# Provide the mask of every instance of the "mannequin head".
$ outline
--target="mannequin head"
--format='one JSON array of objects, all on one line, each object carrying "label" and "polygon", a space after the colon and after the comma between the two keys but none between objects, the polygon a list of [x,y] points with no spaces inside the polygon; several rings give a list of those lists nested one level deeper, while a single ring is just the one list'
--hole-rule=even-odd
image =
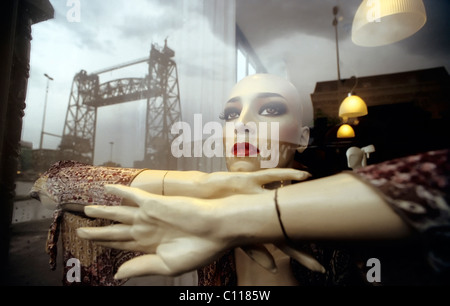
[{"label": "mannequin head", "polygon": [[286,79],[271,74],[256,74],[247,77],[238,82],[232,89],[226,103],[222,117],[226,121],[224,132],[224,144],[227,166],[230,171],[252,171],[272,167],[289,167],[294,159],[295,150],[302,151],[307,147],[309,139],[309,128],[302,124],[303,107],[297,89]]},{"label": "mannequin head", "polygon": [[357,169],[366,166],[366,158],[365,154],[360,148],[356,147],[350,147],[346,152],[347,160],[347,164],[349,168],[353,169]]},{"label": "mannequin head", "polygon": [[371,153],[375,152],[375,148],[374,145],[369,145],[361,148],[355,147],[351,147],[346,151],[347,161],[348,167],[354,170],[363,167],[367,166],[367,160],[370,156],[370,152]]}]

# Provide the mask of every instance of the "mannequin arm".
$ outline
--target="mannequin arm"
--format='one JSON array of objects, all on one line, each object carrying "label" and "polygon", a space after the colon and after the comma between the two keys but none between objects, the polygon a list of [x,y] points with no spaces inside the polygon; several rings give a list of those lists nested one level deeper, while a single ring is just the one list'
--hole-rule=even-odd
[{"label": "mannequin arm", "polygon": [[204,198],[213,198],[224,197],[235,194],[246,194],[261,193],[266,191],[262,185],[277,181],[289,181],[293,180],[300,181],[307,179],[310,175],[309,173],[293,169],[279,168],[274,168],[251,172],[220,172],[208,173],[197,171],[177,171],[155,170],[147,170],[143,171],[136,176],[131,183],[130,187],[135,187],[151,193],[158,194]]},{"label": "mannequin arm", "polygon": [[209,173],[197,171],[183,171],[149,170],[130,168],[95,166],[89,165],[74,161],[61,161],[54,164],[42,175],[35,182],[30,192],[30,196],[39,200],[49,209],[55,209],[62,208],[67,211],[73,211],[82,212],[85,205],[133,205],[126,200],[122,202],[120,198],[104,194],[104,186],[108,184],[118,184],[135,187],[156,194],[189,196],[201,198],[207,198],[222,197],[237,193],[248,194],[268,191],[261,186],[276,181],[289,181],[293,180],[300,181],[306,179],[310,176],[307,172],[291,169],[268,169],[252,172],[223,172]]},{"label": "mannequin arm", "polygon": [[403,238],[410,233],[410,228],[393,210],[376,191],[352,175],[345,173],[341,173],[332,176],[297,184],[283,188],[278,190],[278,200],[281,212],[281,218],[288,235],[291,239],[314,240],[359,240]]},{"label": "mannequin arm", "polygon": [[[185,197],[167,197],[150,194],[138,189],[124,186],[107,186],[107,191],[126,198],[140,207],[111,207],[91,206],[85,207],[85,213],[92,217],[111,219],[123,223],[117,225],[101,228],[82,228],[77,231],[81,238],[93,240],[107,247],[143,252],[149,254],[128,261],[120,268],[116,277],[121,278],[151,274],[176,275],[201,267],[221,255],[223,251],[243,245],[284,242],[284,238],[274,204],[275,191],[251,195],[237,195],[215,199],[201,199]],[[278,201],[281,213],[281,219],[291,240],[333,240],[337,241],[381,239],[393,239],[405,237],[410,233],[409,227],[401,220],[376,192],[350,174],[339,174],[330,177],[288,186],[278,190]]]}]

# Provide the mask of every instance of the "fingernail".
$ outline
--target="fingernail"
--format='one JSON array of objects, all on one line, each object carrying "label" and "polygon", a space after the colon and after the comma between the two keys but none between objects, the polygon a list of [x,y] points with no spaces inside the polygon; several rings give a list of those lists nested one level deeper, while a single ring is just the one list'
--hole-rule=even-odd
[{"label": "fingernail", "polygon": [[97,209],[97,207],[95,206],[86,206],[84,207],[84,211],[88,216],[90,212],[91,213],[92,213],[96,211]]},{"label": "fingernail", "polygon": [[77,231],[77,235],[81,238],[85,238],[87,237],[87,233],[83,228],[79,228],[75,231]]},{"label": "fingernail", "polygon": [[126,278],[125,275],[124,276],[122,272],[121,274],[119,270],[114,276],[115,281],[116,280],[120,280]]}]

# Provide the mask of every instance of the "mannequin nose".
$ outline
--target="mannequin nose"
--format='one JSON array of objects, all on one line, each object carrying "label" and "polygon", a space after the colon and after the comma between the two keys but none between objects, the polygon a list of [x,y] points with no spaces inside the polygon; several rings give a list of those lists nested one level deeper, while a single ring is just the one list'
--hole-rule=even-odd
[{"label": "mannequin nose", "polygon": [[244,134],[244,136],[247,132],[249,135],[250,136],[254,136],[257,134],[257,130],[256,123],[252,122],[244,123],[241,121],[239,120],[235,122],[235,129],[234,127],[235,134]]},{"label": "mannequin nose", "polygon": [[252,109],[248,105],[244,105],[243,109],[241,111],[239,116],[236,121],[239,122],[240,122],[245,125],[246,124],[250,122],[255,122],[254,114],[253,113]]}]

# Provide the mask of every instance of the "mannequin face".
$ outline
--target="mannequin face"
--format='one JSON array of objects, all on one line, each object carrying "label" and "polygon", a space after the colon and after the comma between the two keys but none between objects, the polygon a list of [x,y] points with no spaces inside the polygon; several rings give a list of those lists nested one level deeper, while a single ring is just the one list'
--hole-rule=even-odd
[{"label": "mannequin face", "polygon": [[293,159],[296,148],[307,146],[309,138],[309,128],[302,126],[302,106],[296,88],[288,81],[277,76],[266,74],[256,74],[245,78],[234,86],[225,105],[222,117],[225,121],[224,136],[224,143],[227,166],[230,171],[252,171],[272,167],[289,167]]}]

